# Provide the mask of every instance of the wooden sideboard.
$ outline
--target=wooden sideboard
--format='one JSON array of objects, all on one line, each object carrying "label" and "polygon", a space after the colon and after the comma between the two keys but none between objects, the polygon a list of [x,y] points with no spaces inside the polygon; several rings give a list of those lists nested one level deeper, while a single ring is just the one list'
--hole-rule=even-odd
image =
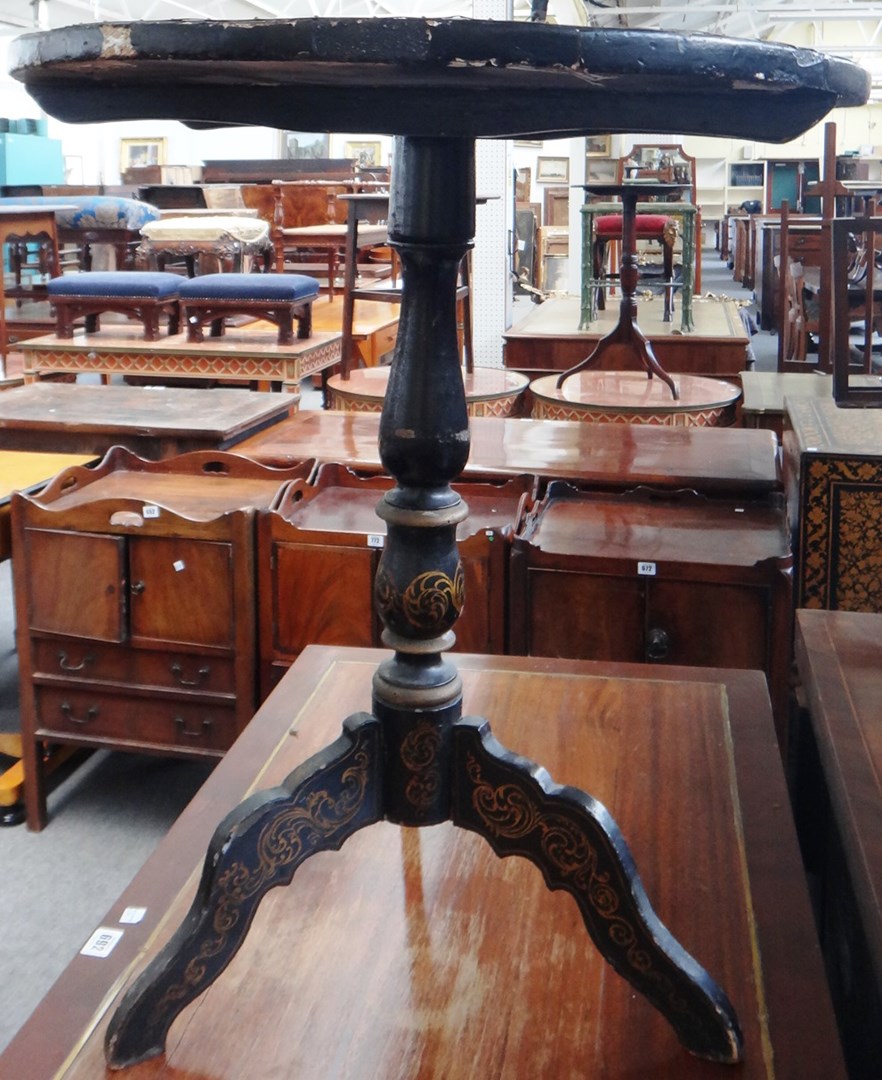
[{"label": "wooden sideboard", "polygon": [[[745,672],[460,656],[465,710],[488,718],[500,742],[544,765],[557,782],[580,786],[605,803],[623,831],[656,912],[730,996],[744,1031],[744,1062],[733,1069],[698,1059],[681,1048],[666,1021],[599,959],[570,896],[549,892],[533,866],[519,858],[498,859],[484,841],[447,823],[419,830],[378,823],[301,866],[290,886],[267,895],[241,951],[225,974],[182,1015],[171,1031],[168,1054],[130,1070],[141,1079],[188,1075],[227,1080],[275,1075],[314,1080],[551,1076],[712,1080],[735,1074],[742,1080],[840,1080],[844,1074],[762,675]],[[105,1075],[101,1041],[123,987],[169,937],[193,896],[205,847],[218,821],[247,794],[272,786],[338,735],[342,717],[370,706],[372,673],[385,652],[310,647],[302,654],[100,925],[122,936],[104,960],[78,954],[0,1058],[0,1075],[85,1080]],[[131,908],[145,909],[138,923],[121,921]]]},{"label": "wooden sideboard", "polygon": [[287,470],[269,469],[230,454],[199,452],[166,462],[147,462],[118,447],[93,468],[74,467],[59,474],[39,495],[15,494],[12,501],[13,559],[27,824],[40,830],[47,820],[44,745],[105,747],[188,756],[221,757],[249,721],[256,705],[254,513],[271,505],[285,483],[311,469],[313,464]]},{"label": "wooden sideboard", "polygon": [[785,398],[783,445],[785,477],[795,559],[795,606],[882,613],[882,581],[879,534],[882,523],[882,411],[871,408],[838,408],[832,399]]},{"label": "wooden sideboard", "polygon": [[532,510],[512,544],[510,637],[511,653],[603,660],[761,669],[768,678],[782,753],[785,749],[789,662],[791,653],[791,558],[783,500],[773,503],[706,499],[689,492],[614,495],[579,492],[560,481],[551,485],[545,498]]},{"label": "wooden sideboard", "polygon": [[[386,523],[377,516],[376,506],[383,493],[394,485],[390,477],[361,478],[341,465],[321,466],[313,483],[293,481],[275,506],[257,514],[257,548],[261,695],[267,695],[296,656],[309,644],[379,646],[382,627],[374,593],[374,579],[386,536]],[[457,650],[493,654],[506,653],[508,633],[507,606],[510,541],[535,498],[537,481],[529,475],[496,484],[466,481],[454,485],[469,507],[469,517],[457,526],[457,540],[464,573],[465,605],[455,630]]]},{"label": "wooden sideboard", "polygon": [[807,866],[817,887],[821,941],[850,1076],[855,1080],[876,1080],[882,1060],[882,782],[882,727],[882,614],[801,610],[796,613],[796,657],[807,706],[800,719],[795,789],[798,825]]}]

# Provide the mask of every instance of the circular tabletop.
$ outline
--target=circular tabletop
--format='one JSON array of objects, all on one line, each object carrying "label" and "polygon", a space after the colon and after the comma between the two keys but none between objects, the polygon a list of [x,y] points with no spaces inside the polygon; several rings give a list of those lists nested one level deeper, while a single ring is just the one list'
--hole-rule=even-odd
[{"label": "circular tabletop", "polygon": [[[473,372],[464,374],[464,381],[467,409],[470,416],[510,416],[518,414],[519,402],[529,383],[528,378],[520,373],[498,368],[476,368]],[[355,369],[346,380],[340,375],[334,375],[328,381],[327,388],[332,408],[344,411],[379,412],[382,407],[388,383],[390,368],[385,366]]]},{"label": "circular tabletop", "polygon": [[533,418],[644,423],[677,426],[719,426],[732,422],[734,405],[742,393],[734,384],[721,379],[685,374],[672,374],[680,396],[674,399],[668,386],[657,378],[649,379],[644,371],[594,371],[586,370],[568,377],[561,388],[557,387],[558,373],[542,377],[529,384],[534,401]]},{"label": "circular tabletop", "polygon": [[263,125],[286,129],[444,137],[563,137],[582,134],[641,131],[729,136],[781,142],[803,133],[835,107],[865,103],[869,94],[870,76],[858,65],[826,54],[776,43],[655,31],[605,29],[467,19],[389,18],[317,18],[289,20],[96,23],[23,35],[11,44],[8,56],[10,69],[47,113],[72,123],[154,117],[209,123]]}]

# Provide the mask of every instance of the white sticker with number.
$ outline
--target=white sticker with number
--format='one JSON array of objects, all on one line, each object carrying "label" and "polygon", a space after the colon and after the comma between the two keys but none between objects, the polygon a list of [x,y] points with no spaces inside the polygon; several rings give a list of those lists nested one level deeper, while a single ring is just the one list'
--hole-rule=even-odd
[{"label": "white sticker with number", "polygon": [[145,504],[143,508],[143,515],[144,519],[158,519],[160,516],[160,506],[153,504]]},{"label": "white sticker with number", "polygon": [[642,561],[637,563],[637,572],[638,576],[656,576],[656,562]]},{"label": "white sticker with number", "polygon": [[385,539],[384,534],[367,534],[367,546],[371,548],[383,548]]},{"label": "white sticker with number", "polygon": [[124,931],[119,929],[104,927],[98,927],[80,951],[82,955],[101,958],[109,956],[123,935]]}]

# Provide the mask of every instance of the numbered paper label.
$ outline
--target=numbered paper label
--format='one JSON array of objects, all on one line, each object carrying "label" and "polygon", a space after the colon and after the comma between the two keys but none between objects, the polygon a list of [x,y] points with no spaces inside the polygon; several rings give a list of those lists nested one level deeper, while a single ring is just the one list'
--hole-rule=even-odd
[{"label": "numbered paper label", "polygon": [[80,951],[82,955],[103,958],[109,956],[123,935],[123,931],[115,928],[99,927],[93,934]]},{"label": "numbered paper label", "polygon": [[637,572],[638,576],[656,576],[656,562],[642,561],[637,563]]},{"label": "numbered paper label", "polygon": [[367,534],[367,546],[371,548],[383,548],[385,539],[384,534]]}]

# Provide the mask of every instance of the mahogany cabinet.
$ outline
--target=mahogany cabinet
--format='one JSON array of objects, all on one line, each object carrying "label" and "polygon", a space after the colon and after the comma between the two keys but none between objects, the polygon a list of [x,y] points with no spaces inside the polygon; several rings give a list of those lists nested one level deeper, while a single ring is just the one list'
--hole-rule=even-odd
[{"label": "mahogany cabinet", "polygon": [[46,822],[45,746],[56,743],[219,758],[251,718],[256,704],[256,624],[254,542],[254,511],[272,506],[286,483],[311,471],[312,462],[285,470],[267,468],[233,454],[197,452],[162,462],[148,462],[117,446],[93,469],[74,467],[59,474],[40,495],[13,497],[14,573],[27,822],[33,830]]},{"label": "mahogany cabinet", "polygon": [[580,492],[563,482],[553,482],[546,495],[527,516],[511,547],[510,652],[527,655],[616,661],[758,669],[766,673],[783,748],[786,737],[787,690],[791,638],[791,557],[784,507],[780,498],[760,501],[706,498],[690,491],[662,493],[641,489],[621,495]]},{"label": "mahogany cabinet", "polygon": [[[261,693],[265,698],[295,657],[309,644],[379,646],[382,627],[376,609],[373,590],[374,578],[385,540],[386,525],[376,514],[377,503],[394,482],[387,476],[362,477],[341,465],[331,463],[320,466],[313,483],[292,481],[277,505],[257,514],[260,678]],[[527,475],[496,483],[464,482],[454,485],[469,506],[469,516],[456,529],[465,576],[465,607],[454,629],[458,651],[497,654],[505,652],[509,544],[525,512],[533,503],[536,479]]]},{"label": "mahogany cabinet", "polygon": [[882,730],[878,721],[882,710],[882,614],[803,610],[796,612],[795,653],[806,708],[798,716],[793,790],[797,824],[805,863],[813,888],[820,939],[850,1077],[854,1080],[876,1080],[882,1060]]}]

